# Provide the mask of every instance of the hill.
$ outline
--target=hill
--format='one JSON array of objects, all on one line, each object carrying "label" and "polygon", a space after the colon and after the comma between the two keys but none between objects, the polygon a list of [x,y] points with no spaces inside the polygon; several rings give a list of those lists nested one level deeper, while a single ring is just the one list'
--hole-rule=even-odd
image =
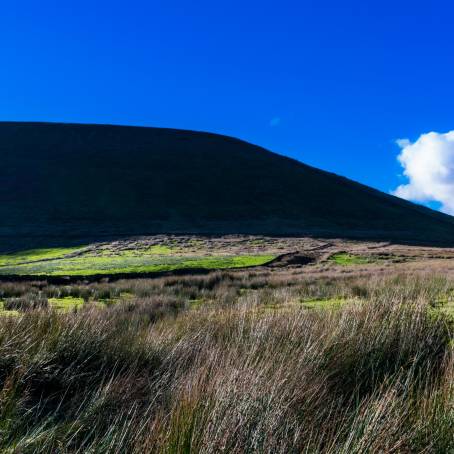
[{"label": "hill", "polygon": [[98,125],[0,122],[0,250],[22,243],[43,244],[110,237],[159,233],[201,233],[205,234],[250,233],[278,235],[309,235],[392,240],[402,242],[454,242],[454,218],[391,196],[347,179],[312,167],[237,139],[214,134],[168,129]]}]

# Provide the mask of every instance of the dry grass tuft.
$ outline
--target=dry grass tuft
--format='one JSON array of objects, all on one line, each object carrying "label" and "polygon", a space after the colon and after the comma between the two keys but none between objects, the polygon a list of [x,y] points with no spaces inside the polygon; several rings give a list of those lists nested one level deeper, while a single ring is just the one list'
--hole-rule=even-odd
[{"label": "dry grass tuft", "polygon": [[[451,294],[453,283],[448,278],[423,276],[365,279],[359,278],[293,279],[289,273],[215,273],[207,276],[158,279],[61,287],[30,284],[0,284],[1,297],[27,299],[69,296],[82,297],[88,302],[104,299],[117,299],[102,309],[89,303],[79,312],[59,314],[52,310],[26,311],[19,317],[0,317],[0,449],[4,452],[122,452],[203,453],[234,452],[284,453],[449,452],[453,449],[453,374],[452,323],[447,315],[433,309],[434,302]],[[324,310],[305,309],[301,302],[313,298],[345,298],[346,304]]]}]

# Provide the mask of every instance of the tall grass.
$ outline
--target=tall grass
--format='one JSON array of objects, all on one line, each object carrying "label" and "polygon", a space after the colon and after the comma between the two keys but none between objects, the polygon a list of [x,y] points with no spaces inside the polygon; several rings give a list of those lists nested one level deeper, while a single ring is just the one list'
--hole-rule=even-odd
[{"label": "tall grass", "polygon": [[[102,310],[90,305],[80,312],[60,315],[48,310],[26,311],[22,317],[0,317],[0,448],[2,452],[191,453],[237,452],[284,453],[451,452],[454,448],[452,324],[447,317],[430,309],[433,301],[451,290],[451,282],[445,278],[411,277],[369,280],[359,279],[293,282],[290,276],[276,278],[251,274],[216,273],[210,276],[159,279],[152,281],[130,281],[74,287],[24,287],[15,297],[33,294],[34,289],[48,296],[61,292],[110,295],[131,292],[134,296]],[[339,309],[305,310],[297,301],[322,295],[356,298]],[[196,306],[189,303],[197,298],[205,302]]]}]

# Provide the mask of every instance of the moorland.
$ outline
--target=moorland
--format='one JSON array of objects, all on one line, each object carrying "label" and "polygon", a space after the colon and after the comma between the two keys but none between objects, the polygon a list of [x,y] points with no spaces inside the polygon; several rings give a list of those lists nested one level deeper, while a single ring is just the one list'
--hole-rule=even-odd
[{"label": "moorland", "polygon": [[[279,258],[252,268],[234,268],[181,275],[146,274],[133,280],[104,274],[93,280],[75,276],[66,282],[52,281],[52,276],[38,275],[24,281],[3,279],[0,285],[2,310],[0,318],[1,446],[2,452],[286,452],[354,453],[377,452],[450,452],[453,448],[453,391],[454,249],[308,238],[162,236],[94,245],[78,257],[109,257],[144,250],[181,256],[269,256]],[[63,257],[73,260],[75,251],[68,249],[57,258],[49,251],[25,259],[48,264]],[[21,268],[24,256],[18,256],[16,263],[2,261],[2,266]]]},{"label": "moorland", "polygon": [[346,453],[454,453],[454,218],[233,138],[213,134],[171,129],[40,123],[0,123],[0,453]]}]

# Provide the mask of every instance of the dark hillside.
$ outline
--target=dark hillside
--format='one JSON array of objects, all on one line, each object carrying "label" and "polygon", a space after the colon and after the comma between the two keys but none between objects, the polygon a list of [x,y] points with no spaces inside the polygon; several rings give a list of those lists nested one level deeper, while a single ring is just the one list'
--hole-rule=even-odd
[{"label": "dark hillside", "polygon": [[410,242],[449,242],[454,239],[454,218],[385,194],[336,175],[319,170],[237,139],[213,134],[168,129],[89,125],[33,123],[0,123],[0,247],[22,239],[47,241],[92,238],[107,236],[161,233],[224,233],[309,234],[323,236],[362,237]]}]

